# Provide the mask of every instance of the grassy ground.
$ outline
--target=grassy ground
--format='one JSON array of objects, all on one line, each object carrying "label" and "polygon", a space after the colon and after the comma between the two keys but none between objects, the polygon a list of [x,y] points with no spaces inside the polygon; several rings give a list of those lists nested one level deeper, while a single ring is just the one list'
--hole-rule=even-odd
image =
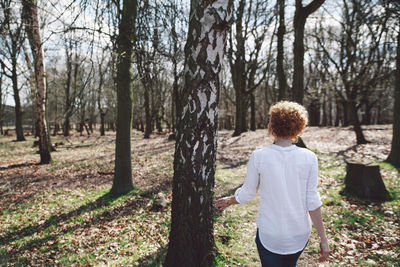
[{"label": "grassy ground", "polygon": [[[0,137],[0,265],[24,265],[41,266],[45,265],[86,266],[113,265],[161,266],[166,251],[169,227],[170,206],[160,211],[152,211],[152,204],[160,193],[171,202],[171,185],[174,142],[168,141],[166,135],[155,135],[149,140],[143,140],[141,132],[133,134],[133,178],[136,189],[127,195],[117,198],[110,196],[108,191],[112,184],[114,157],[114,135],[85,137],[75,136],[70,138],[58,137],[52,140],[58,144],[57,151],[52,153],[53,163],[47,166],[37,165],[38,157],[31,136],[24,142],[12,142],[11,137]],[[324,206],[324,217],[333,252],[326,266],[400,266],[400,200],[400,172],[387,163],[380,163],[381,172],[385,183],[393,199],[384,203],[368,203],[341,195],[345,170],[344,158],[360,155],[365,159],[379,162],[387,156],[391,135],[389,126],[376,126],[367,129],[366,136],[372,143],[355,147],[353,133],[347,128],[311,128],[304,133],[304,141],[318,155],[320,167],[320,191]],[[256,228],[255,221],[258,205],[258,197],[247,205],[236,205],[217,215],[215,225],[215,237],[219,253],[215,266],[260,266],[254,240]],[[229,194],[243,182],[249,155],[257,146],[268,144],[272,141],[261,131],[246,133],[240,137],[231,137],[231,132],[221,131],[219,136],[215,196],[219,197]],[[318,248],[317,235],[313,232],[309,244],[300,259],[299,266],[317,266]]]}]

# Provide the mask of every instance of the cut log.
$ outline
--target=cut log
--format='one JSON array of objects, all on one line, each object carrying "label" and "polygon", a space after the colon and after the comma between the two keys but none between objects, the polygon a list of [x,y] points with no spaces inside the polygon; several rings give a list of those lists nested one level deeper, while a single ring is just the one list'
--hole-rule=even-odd
[{"label": "cut log", "polygon": [[347,160],[347,173],[345,179],[345,192],[351,195],[361,198],[371,200],[379,201],[383,201],[389,199],[389,194],[384,184],[380,173],[380,169],[379,165],[372,163],[364,163],[359,161],[353,160]]}]

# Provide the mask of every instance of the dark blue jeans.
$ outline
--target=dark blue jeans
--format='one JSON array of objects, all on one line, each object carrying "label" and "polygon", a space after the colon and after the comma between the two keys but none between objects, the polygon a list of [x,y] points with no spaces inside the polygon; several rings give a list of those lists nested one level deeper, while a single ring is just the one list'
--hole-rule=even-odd
[{"label": "dark blue jeans", "polygon": [[295,267],[297,263],[297,261],[304,249],[294,254],[284,255],[274,253],[268,250],[262,245],[259,236],[259,232],[257,228],[257,233],[255,241],[257,246],[258,251],[262,266],[263,267]]}]

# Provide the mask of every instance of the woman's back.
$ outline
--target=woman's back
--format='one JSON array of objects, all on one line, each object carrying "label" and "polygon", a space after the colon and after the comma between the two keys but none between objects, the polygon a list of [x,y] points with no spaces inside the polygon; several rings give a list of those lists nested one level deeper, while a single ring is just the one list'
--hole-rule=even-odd
[{"label": "woman's back", "polygon": [[310,225],[308,217],[308,210],[312,210],[317,208],[321,205],[316,185],[318,180],[317,175],[317,159],[314,153],[306,149],[293,145],[286,147],[282,147],[274,144],[269,146],[263,147],[255,150],[250,159],[249,163],[254,162],[253,166],[249,166],[248,176],[254,176],[255,180],[259,177],[259,186],[260,200],[259,213],[257,221],[260,231],[260,238],[262,242],[267,248],[276,253],[289,254],[297,251],[303,248],[307,241],[310,233]]}]

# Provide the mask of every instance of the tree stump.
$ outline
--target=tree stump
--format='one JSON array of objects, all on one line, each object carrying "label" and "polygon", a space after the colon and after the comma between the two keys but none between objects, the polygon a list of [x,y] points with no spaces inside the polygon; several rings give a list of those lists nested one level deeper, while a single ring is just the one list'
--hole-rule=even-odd
[{"label": "tree stump", "polygon": [[304,142],[301,137],[298,137],[298,139],[296,143],[296,146],[303,148],[307,148]]},{"label": "tree stump", "polygon": [[380,173],[380,169],[379,165],[371,163],[364,163],[359,161],[353,160],[347,160],[347,173],[345,179],[345,192],[351,195],[357,196],[357,197],[370,200],[381,201],[387,200],[389,198],[389,194],[384,184]]}]

